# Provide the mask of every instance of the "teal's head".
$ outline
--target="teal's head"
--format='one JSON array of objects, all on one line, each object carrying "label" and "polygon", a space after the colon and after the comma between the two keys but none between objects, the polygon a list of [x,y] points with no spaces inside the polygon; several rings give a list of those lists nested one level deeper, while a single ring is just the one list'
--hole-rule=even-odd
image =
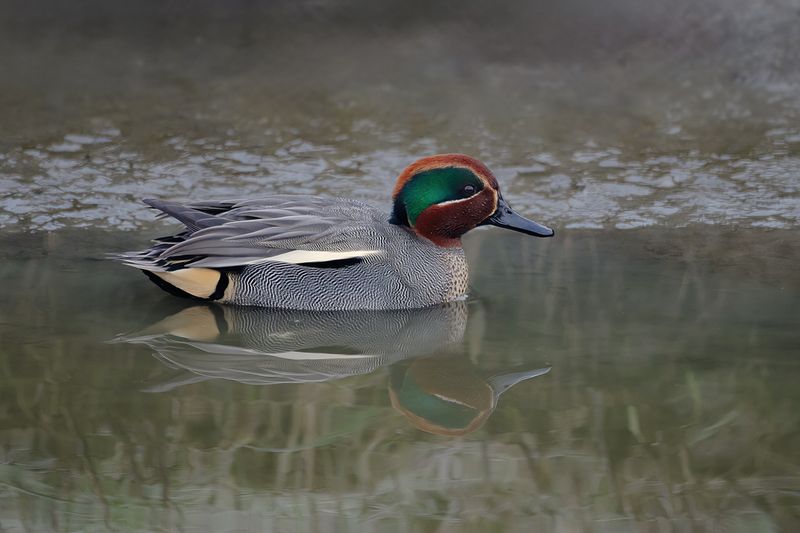
[{"label": "teal's head", "polygon": [[443,154],[423,158],[409,165],[399,176],[393,194],[392,223],[409,227],[418,234],[441,246],[460,246],[460,236],[479,225],[490,224],[541,237],[549,237],[554,234],[553,230],[523,217],[514,212],[501,196],[497,180],[488,168],[475,158],[461,154]]}]

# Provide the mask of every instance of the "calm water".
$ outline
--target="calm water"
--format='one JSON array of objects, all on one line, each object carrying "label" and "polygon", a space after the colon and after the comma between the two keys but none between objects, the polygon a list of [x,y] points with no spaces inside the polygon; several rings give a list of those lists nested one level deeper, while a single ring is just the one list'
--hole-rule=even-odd
[{"label": "calm water", "polygon": [[[800,532],[800,86],[800,42],[796,0],[673,0],[562,1],[438,4],[414,1],[272,1],[130,3],[101,0],[25,2],[0,2],[0,485],[0,531],[366,531],[383,532],[592,531]],[[290,193],[348,196],[387,206],[395,175],[418,156],[447,151],[470,152],[493,168],[514,208],[557,229],[557,238],[542,241],[489,228],[467,236],[472,289],[469,301],[422,311],[386,313],[302,313],[200,306],[165,295],[137,272],[102,259],[105,253],[139,248],[167,229],[139,200],[151,196],[178,200]]]},{"label": "calm water", "polygon": [[487,229],[467,240],[473,272],[473,296],[467,302],[417,312],[316,314],[198,306],[162,293],[134,270],[92,258],[96,253],[138,244],[142,236],[96,229],[3,237],[2,275],[5,282],[0,384],[2,403],[2,525],[8,530],[269,530],[474,531],[501,530],[615,531],[657,528],[750,531],[788,531],[797,523],[800,500],[800,409],[798,343],[800,280],[796,266],[798,233],[702,230],[566,231],[547,243]]}]

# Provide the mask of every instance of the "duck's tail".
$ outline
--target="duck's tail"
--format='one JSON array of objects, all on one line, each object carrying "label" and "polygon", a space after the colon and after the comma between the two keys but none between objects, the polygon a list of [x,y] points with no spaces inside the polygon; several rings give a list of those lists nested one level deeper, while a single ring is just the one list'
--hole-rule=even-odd
[{"label": "duck's tail", "polygon": [[160,257],[161,252],[178,242],[176,235],[155,240],[154,245],[146,250],[109,254],[109,258],[140,270],[152,281],[162,289],[174,295],[205,300],[219,300],[223,298],[230,281],[228,273],[214,268],[193,267],[183,268],[179,262],[173,260],[166,264]]},{"label": "duck's tail", "polygon": [[119,261],[126,265],[139,269],[158,286],[169,293],[179,296],[205,300],[221,300],[230,283],[228,272],[213,268],[191,267],[186,265],[191,259],[173,258],[164,258],[163,252],[187,239],[192,233],[201,229],[221,224],[223,220],[203,211],[172,202],[168,202],[152,199],[145,199],[144,203],[160,211],[160,216],[171,216],[185,225],[184,231],[155,239],[152,246],[146,250],[109,254],[109,258]]}]

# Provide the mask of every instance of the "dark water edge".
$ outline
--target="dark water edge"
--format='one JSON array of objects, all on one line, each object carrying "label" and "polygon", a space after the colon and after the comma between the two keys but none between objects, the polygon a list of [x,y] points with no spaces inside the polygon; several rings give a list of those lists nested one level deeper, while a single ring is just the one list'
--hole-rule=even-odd
[{"label": "dark water edge", "polygon": [[[542,241],[490,230],[477,232],[465,244],[470,258],[473,291],[463,323],[457,314],[443,322],[421,321],[456,334],[432,346],[321,382],[298,383],[244,384],[234,365],[188,353],[167,360],[146,345],[106,341],[138,331],[191,306],[160,292],[135,271],[98,259],[103,252],[140,247],[147,235],[94,229],[0,236],[0,270],[5,288],[0,309],[0,442],[0,523],[6,531],[207,530],[267,530],[460,531],[689,530],[790,531],[800,522],[799,410],[800,274],[796,268],[800,235],[796,230],[758,230],[697,226],[681,229],[561,231],[555,240]],[[398,378],[420,372],[441,377],[442,394],[476,395],[468,387],[504,372],[550,366],[550,373],[513,385],[472,431],[460,436],[439,435],[403,410]],[[252,348],[259,342],[244,334],[231,343]],[[249,324],[274,329],[272,319],[253,318]],[[235,326],[238,313],[223,314]]]}]

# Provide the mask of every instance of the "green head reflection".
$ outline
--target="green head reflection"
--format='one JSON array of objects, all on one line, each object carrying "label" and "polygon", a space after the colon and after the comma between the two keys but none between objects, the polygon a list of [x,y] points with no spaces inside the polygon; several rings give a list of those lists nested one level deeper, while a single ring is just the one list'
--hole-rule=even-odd
[{"label": "green head reflection", "polygon": [[484,375],[464,358],[450,356],[446,357],[427,357],[416,359],[407,364],[399,364],[392,367],[389,391],[392,406],[405,416],[417,428],[427,432],[449,436],[458,436],[470,433],[480,428],[495,408],[500,395],[519,382],[546,374],[550,367],[514,371],[500,374]]}]

